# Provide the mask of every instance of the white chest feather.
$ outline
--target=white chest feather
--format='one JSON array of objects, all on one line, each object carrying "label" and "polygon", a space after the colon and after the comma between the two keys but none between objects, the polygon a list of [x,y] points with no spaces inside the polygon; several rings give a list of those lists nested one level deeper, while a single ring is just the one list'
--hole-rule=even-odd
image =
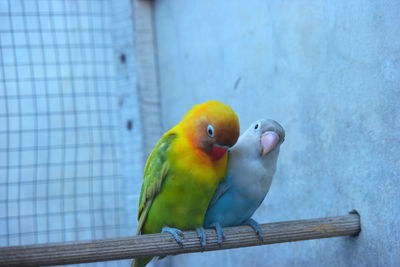
[{"label": "white chest feather", "polygon": [[249,199],[261,202],[265,197],[268,192],[272,182],[273,176],[275,172],[276,168],[276,160],[261,160],[261,158],[253,159],[242,159],[237,161],[233,158],[230,162],[229,176],[232,180],[232,184],[235,188],[239,188],[241,195]]}]

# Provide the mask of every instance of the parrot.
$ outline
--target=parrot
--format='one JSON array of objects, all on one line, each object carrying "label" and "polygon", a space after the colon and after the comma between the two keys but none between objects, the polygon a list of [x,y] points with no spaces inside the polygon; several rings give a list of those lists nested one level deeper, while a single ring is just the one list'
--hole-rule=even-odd
[{"label": "parrot", "polygon": [[237,142],[228,152],[228,166],[226,179],[221,181],[207,209],[203,226],[207,228],[215,228],[217,235],[217,242],[220,247],[225,236],[222,227],[243,225],[243,224],[251,226],[255,231],[262,242],[264,237],[260,225],[254,220],[250,218],[256,210],[261,204],[269,190],[276,169],[280,146],[284,142],[285,132],[283,128],[278,122],[268,119],[261,119],[253,123],[239,138]]},{"label": "parrot", "polygon": [[[239,122],[238,117],[232,108],[218,101],[212,100],[201,104],[195,105],[186,113],[181,121],[162,136],[153,149],[145,165],[143,181],[139,199],[138,222],[137,234],[164,233],[170,233],[179,245],[183,246],[182,239],[183,235],[181,230],[190,230],[195,229],[199,238],[202,247],[206,246],[206,237],[203,225],[204,217],[208,206],[221,180],[226,177],[227,161],[227,150],[236,143],[239,136]],[[152,258],[137,258],[132,262],[132,266],[145,266]]]}]

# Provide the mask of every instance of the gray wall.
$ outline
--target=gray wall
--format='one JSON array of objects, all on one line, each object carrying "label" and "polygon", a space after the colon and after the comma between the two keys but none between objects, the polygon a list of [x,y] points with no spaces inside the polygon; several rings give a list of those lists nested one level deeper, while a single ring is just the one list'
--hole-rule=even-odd
[{"label": "gray wall", "polygon": [[223,264],[229,266],[400,266],[400,195],[399,162],[400,114],[398,106],[400,102],[400,1],[214,1],[155,1],[155,26],[158,51],[160,85],[162,96],[162,119],[165,131],[178,122],[191,105],[211,99],[216,99],[232,106],[239,115],[242,133],[255,119],[264,117],[278,120],[286,128],[287,138],[282,147],[278,170],[270,191],[254,218],[263,223],[275,221],[342,215],[356,208],[362,216],[362,232],[358,238],[345,237],[299,242],[172,257],[173,266],[196,266]]}]

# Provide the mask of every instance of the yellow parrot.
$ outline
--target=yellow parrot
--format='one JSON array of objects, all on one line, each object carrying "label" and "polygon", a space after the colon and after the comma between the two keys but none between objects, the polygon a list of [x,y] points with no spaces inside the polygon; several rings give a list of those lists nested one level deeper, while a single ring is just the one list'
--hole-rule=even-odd
[{"label": "yellow parrot", "polygon": [[[145,167],[139,202],[138,220],[139,222],[137,234],[145,234],[167,232],[173,236],[178,244],[182,246],[182,230],[196,229],[202,246],[206,245],[205,234],[202,226],[207,208],[219,183],[225,178],[227,165],[227,150],[236,143],[239,135],[239,123],[237,115],[229,106],[217,101],[209,101],[195,106],[185,114],[181,122],[165,133],[157,143],[148,159]],[[152,258],[139,258],[134,260],[132,266],[145,266]]]}]

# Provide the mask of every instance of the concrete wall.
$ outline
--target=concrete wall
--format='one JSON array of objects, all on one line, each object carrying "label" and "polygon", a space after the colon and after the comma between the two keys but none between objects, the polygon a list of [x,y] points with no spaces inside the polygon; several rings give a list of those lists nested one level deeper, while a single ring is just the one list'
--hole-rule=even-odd
[{"label": "concrete wall", "polygon": [[165,131],[178,122],[191,105],[214,98],[232,106],[239,115],[242,132],[255,120],[263,117],[276,119],[286,128],[287,138],[281,149],[278,171],[269,194],[254,217],[261,223],[276,221],[340,215],[357,208],[361,215],[362,232],[358,238],[345,237],[299,242],[172,257],[173,266],[400,266],[400,165],[399,161],[400,129],[400,17],[400,3],[395,1],[216,1],[156,1],[154,14],[158,51],[160,85],[162,97],[162,119]]}]

